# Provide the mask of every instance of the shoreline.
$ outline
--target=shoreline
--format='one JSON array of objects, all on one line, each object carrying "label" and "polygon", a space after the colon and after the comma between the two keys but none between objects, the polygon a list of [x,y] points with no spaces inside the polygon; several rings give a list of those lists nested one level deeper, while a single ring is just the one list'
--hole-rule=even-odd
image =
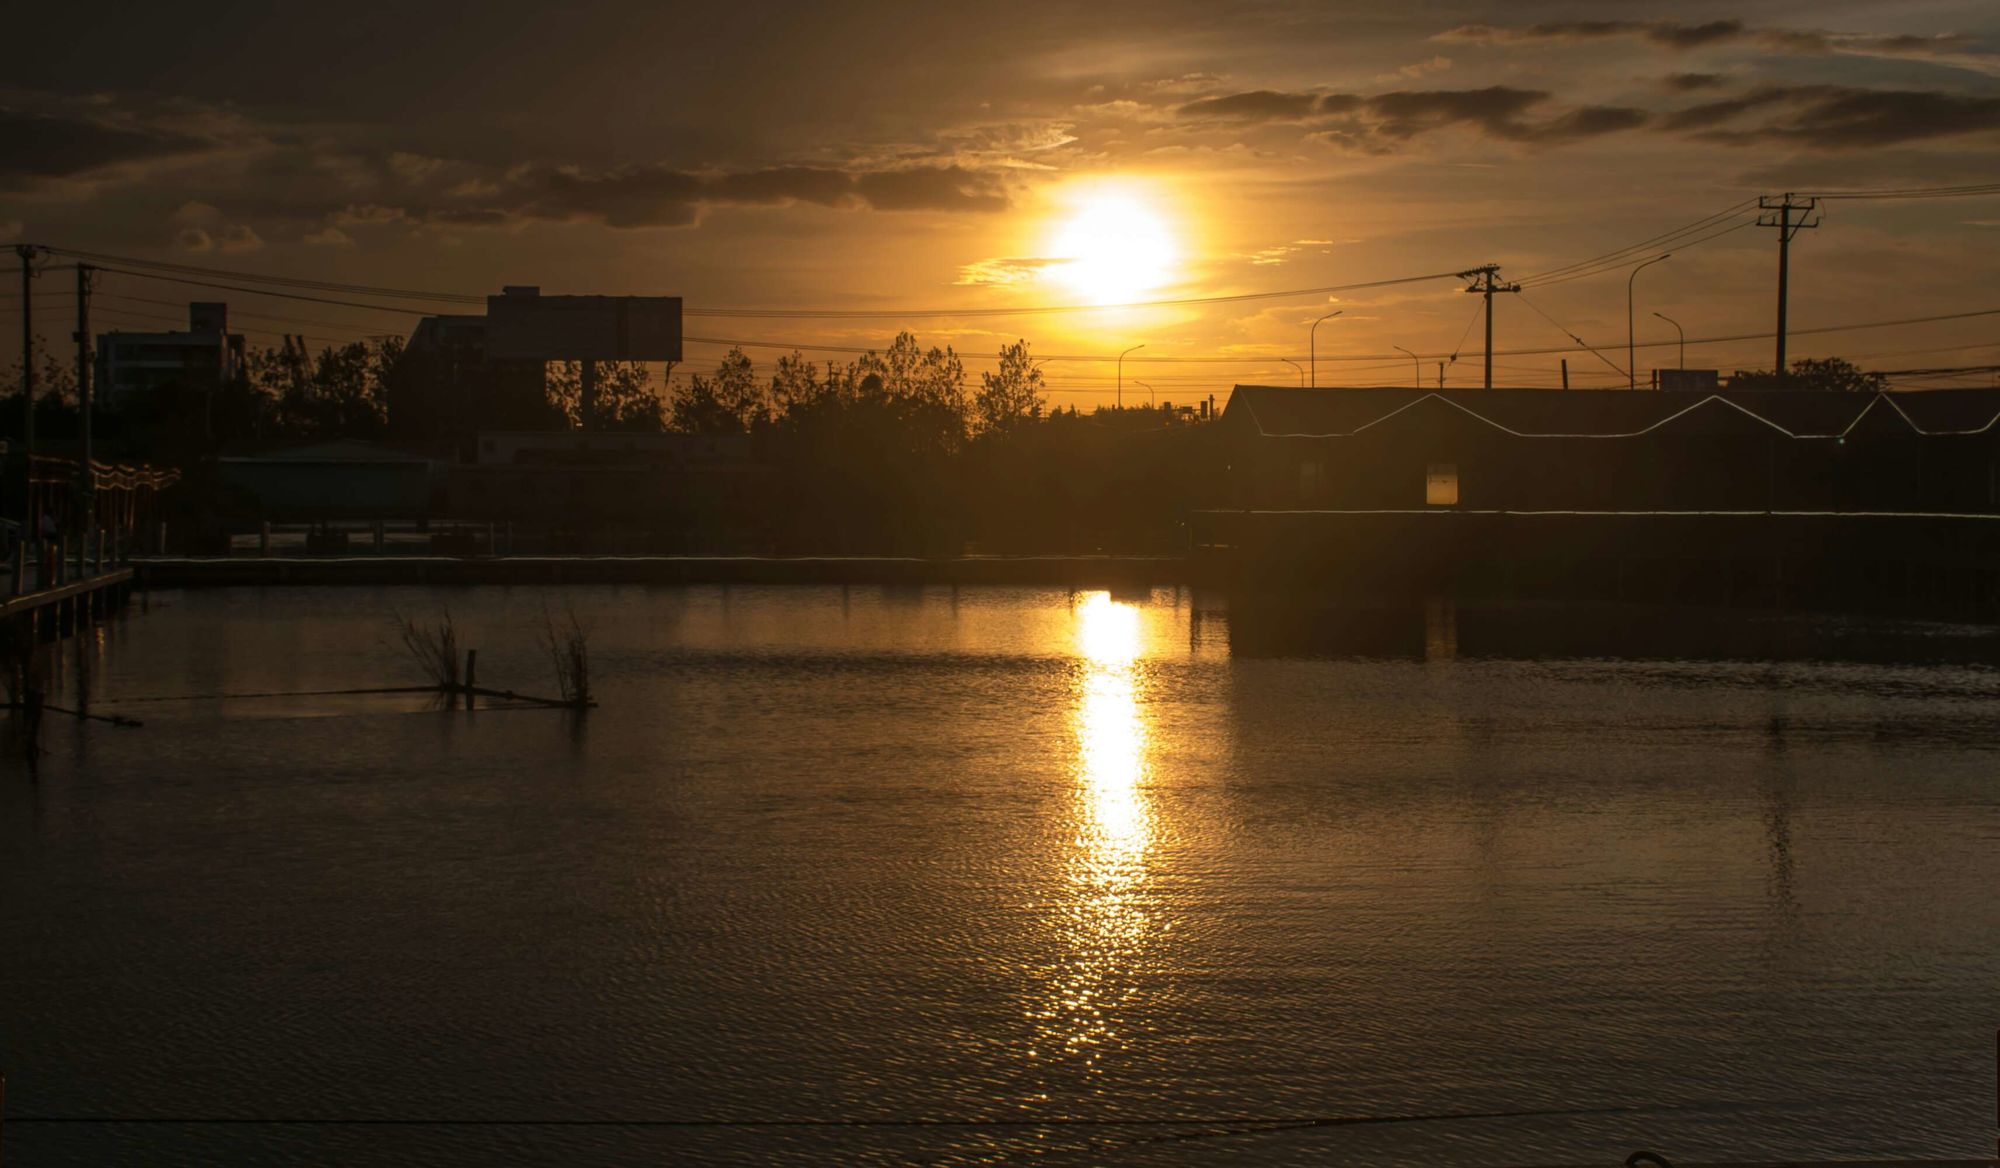
[{"label": "shoreline", "polygon": [[889,584],[1136,586],[1193,583],[1185,557],[1089,555],[940,557],[858,556],[568,556],[546,555],[475,557],[386,555],[358,557],[155,557],[133,561],[139,583],[147,589],[274,585],[389,584],[449,585],[646,583],[653,584]]}]

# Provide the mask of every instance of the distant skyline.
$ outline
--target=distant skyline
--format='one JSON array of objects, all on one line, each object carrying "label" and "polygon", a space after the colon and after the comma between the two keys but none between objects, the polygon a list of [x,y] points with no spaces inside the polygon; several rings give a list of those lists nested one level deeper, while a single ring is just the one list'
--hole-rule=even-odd
[{"label": "distant skyline", "polygon": [[[1111,3],[1080,7],[1027,0],[1000,9],[867,3],[834,6],[589,4],[355,5],[313,12],[253,5],[100,13],[48,5],[16,18],[26,51],[0,90],[0,238],[244,271],[477,294],[522,281],[556,291],[683,295],[690,306],[964,309],[1240,294],[1390,279],[1496,262],[1514,279],[1640,242],[1764,192],[1970,184],[2000,176],[2000,7],[1960,0],[1890,3]],[[1477,384],[1476,299],[1444,281],[1293,300],[1001,318],[690,320],[692,334],[810,346],[884,346],[900,326],[973,355],[1025,336],[1039,354],[1110,354],[1144,343],[1124,372],[1183,402],[1241,381],[1291,384],[1314,317],[1343,310],[1317,333],[1322,383],[1407,384],[1410,360],[1343,360],[1360,354],[1461,352],[1449,384]],[[1838,203],[1794,249],[1793,328],[2000,307],[2000,198]],[[1639,277],[1639,340],[1703,336],[1765,331],[1773,324],[1776,239],[1752,226],[1689,247]],[[98,328],[173,328],[174,301],[227,298],[256,345],[302,331],[317,344],[408,330],[417,318],[109,276],[92,311]],[[1560,347],[1573,332],[1623,364],[1627,297],[1622,270],[1504,299],[1495,336],[1498,349]],[[1846,355],[1883,368],[2000,362],[1990,319],[1794,339],[1793,356]],[[1048,366],[1058,405],[1109,403],[1115,372],[1109,361]],[[1689,347],[1690,366],[1768,367],[1767,341]],[[37,287],[44,339],[68,346],[67,276]],[[1554,384],[1554,355],[1499,359],[1502,384]],[[18,355],[17,283],[0,300],[0,362]],[[1623,381],[1598,357],[1570,355],[1578,385]],[[722,347],[693,344],[685,368],[712,367]],[[1640,372],[1676,361],[1669,347],[1640,352]],[[1153,364],[1153,358],[1240,357],[1241,364]],[[761,368],[784,350],[750,348]]]}]

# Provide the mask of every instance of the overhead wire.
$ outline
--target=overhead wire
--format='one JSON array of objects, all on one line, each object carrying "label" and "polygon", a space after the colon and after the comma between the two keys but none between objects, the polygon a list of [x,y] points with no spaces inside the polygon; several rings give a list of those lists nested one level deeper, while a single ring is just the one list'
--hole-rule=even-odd
[{"label": "overhead wire", "polygon": [[1527,299],[1525,295],[1517,292],[1520,302],[1541,316],[1559,331],[1603,361],[1615,372],[1628,377],[1632,376],[1629,370],[1620,367],[1598,350],[1587,343],[1578,335],[1556,320],[1546,312]]},{"label": "overhead wire", "polygon": [[[854,309],[735,307],[683,307],[683,315],[759,319],[873,319],[972,318],[1076,313],[1206,305],[1305,297],[1456,278],[1457,272],[1441,272],[1315,287],[1113,303],[975,307]],[[50,247],[49,252],[85,259],[134,275],[133,268],[153,269],[154,278],[167,278],[167,272],[189,277],[182,282],[203,284],[192,277],[218,278],[306,291],[461,304],[485,304],[488,298],[470,294],[395,288],[273,276]]]},{"label": "overhead wire", "polygon": [[1701,231],[1720,221],[1744,213],[1758,201],[1751,198],[1673,230],[1592,258],[1574,262],[1536,273],[1517,281],[1524,284],[1534,281],[1540,281],[1578,269],[1618,259],[1634,253],[1656,250],[1685,235]]},{"label": "overhead wire", "polygon": [[[1523,287],[1547,287],[1614,271],[1620,271],[1647,261],[1651,256],[1643,255],[1627,257],[1606,265],[1548,278],[1519,281]],[[1754,218],[1747,218],[1742,221],[1697,237],[1673,242],[1672,246],[1677,250],[1685,250],[1705,242],[1728,235],[1748,227],[1755,226],[1758,221]]]}]

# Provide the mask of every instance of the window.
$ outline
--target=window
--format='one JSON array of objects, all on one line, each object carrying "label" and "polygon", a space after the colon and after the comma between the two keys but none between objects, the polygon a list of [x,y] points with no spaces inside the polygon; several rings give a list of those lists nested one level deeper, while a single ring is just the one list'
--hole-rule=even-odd
[{"label": "window", "polygon": [[1459,501],[1458,474],[1456,464],[1448,463],[1432,463],[1427,466],[1425,486],[1425,500],[1427,505],[1438,506],[1456,506]]},{"label": "window", "polygon": [[1323,473],[1323,464],[1316,460],[1302,460],[1298,465],[1298,494],[1301,501],[1309,501],[1319,497]]}]

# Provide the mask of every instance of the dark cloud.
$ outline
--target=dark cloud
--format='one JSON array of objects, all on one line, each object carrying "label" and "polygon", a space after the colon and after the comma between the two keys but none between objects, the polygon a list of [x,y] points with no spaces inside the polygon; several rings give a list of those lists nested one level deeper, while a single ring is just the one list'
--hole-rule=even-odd
[{"label": "dark cloud", "polygon": [[180,134],[115,125],[90,119],[41,114],[0,107],[0,182],[16,182],[41,178],[68,177],[114,165],[198,151],[212,145],[204,140]]},{"label": "dark cloud", "polygon": [[595,221],[616,228],[675,227],[697,223],[703,207],[712,205],[802,203],[834,207],[862,207],[885,211],[926,210],[984,212],[1005,209],[1009,200],[996,177],[950,164],[851,172],[832,168],[793,166],[717,174],[694,172],[654,164],[591,172],[575,168],[547,168],[518,175],[475,202],[456,204],[449,201],[415,216],[421,220],[471,226],[495,225],[524,220]]},{"label": "dark cloud", "polygon": [[1738,39],[1744,31],[1743,23],[1735,20],[1722,20],[1695,25],[1688,25],[1671,22],[1655,22],[1645,27],[1642,33],[1647,39],[1677,49],[1689,49]]},{"label": "dark cloud", "polygon": [[955,165],[866,172],[854,176],[856,194],[874,210],[930,210],[976,212],[1003,211],[1009,204],[1005,194],[995,178]]},{"label": "dark cloud", "polygon": [[1503,130],[1513,133],[1517,140],[1539,142],[1560,142],[1632,130],[1648,124],[1652,116],[1645,111],[1628,107],[1600,106],[1584,106],[1547,122],[1534,125],[1510,125]]},{"label": "dark cloud", "polygon": [[1462,25],[1435,36],[1436,40],[1491,44],[1588,41],[1617,37],[1639,38],[1674,50],[1689,50],[1723,44],[1744,43],[1781,53],[1807,55],[1847,52],[1892,56],[1992,55],[1983,51],[1976,40],[1957,33],[1933,36],[1848,34],[1784,28],[1752,28],[1737,20],[1721,20],[1697,24],[1668,21],[1599,20],[1593,21],[1550,22],[1524,26]]},{"label": "dark cloud", "polygon": [[831,206],[840,204],[852,198],[854,191],[854,177],[844,171],[828,168],[779,167],[719,176],[706,183],[706,193],[714,200],[727,202],[772,203],[795,201]]},{"label": "dark cloud", "polygon": [[1257,90],[1221,96],[1205,98],[1182,105],[1177,111],[1179,117],[1200,120],[1278,121],[1302,119],[1319,108],[1319,100],[1314,95],[1305,93],[1288,93],[1269,90]]},{"label": "dark cloud", "polygon": [[[1741,145],[1779,142],[1825,149],[1877,147],[1941,137],[2000,131],[2000,97],[1967,95],[1921,90],[1870,90],[1825,86],[1767,87],[1736,100],[1694,107],[1667,118],[1667,128],[1695,131],[1702,140]],[[1744,127],[1732,125],[1743,116],[1758,109],[1772,111],[1760,125]]]},{"label": "dark cloud", "polygon": [[1520,27],[1505,27],[1477,24],[1459,26],[1438,35],[1435,39],[1489,44],[1543,41],[1575,41],[1627,36],[1639,37],[1675,49],[1689,49],[1740,39],[1747,31],[1739,20],[1723,20],[1691,25],[1673,21],[1598,21],[1549,22]]},{"label": "dark cloud", "polygon": [[1430,131],[1456,125],[1471,125],[1499,136],[1512,136],[1504,131],[1523,113],[1550,98],[1547,92],[1496,86],[1472,90],[1397,91],[1373,96],[1365,106],[1374,119],[1373,133],[1394,140],[1405,140]]},{"label": "dark cloud", "polygon": [[528,177],[523,184],[535,193],[516,209],[525,218],[600,221],[611,227],[687,226],[698,217],[697,199],[703,186],[700,176],[657,165],[625,167],[596,173],[567,168],[553,169]]},{"label": "dark cloud", "polygon": [[1664,78],[1662,84],[1671,91],[1687,93],[1723,87],[1726,83],[1726,78],[1720,74],[1710,73],[1676,73]]},{"label": "dark cloud", "polygon": [[1260,90],[1203,99],[1179,108],[1180,115],[1198,120],[1306,122],[1320,138],[1345,148],[1380,154],[1420,136],[1451,127],[1464,127],[1493,138],[1522,143],[1555,143],[1622,131],[1646,124],[1651,118],[1645,111],[1623,107],[1587,106],[1537,121],[1526,117],[1552,98],[1544,91],[1495,86],[1462,90],[1401,90],[1372,95],[1292,93]]}]

